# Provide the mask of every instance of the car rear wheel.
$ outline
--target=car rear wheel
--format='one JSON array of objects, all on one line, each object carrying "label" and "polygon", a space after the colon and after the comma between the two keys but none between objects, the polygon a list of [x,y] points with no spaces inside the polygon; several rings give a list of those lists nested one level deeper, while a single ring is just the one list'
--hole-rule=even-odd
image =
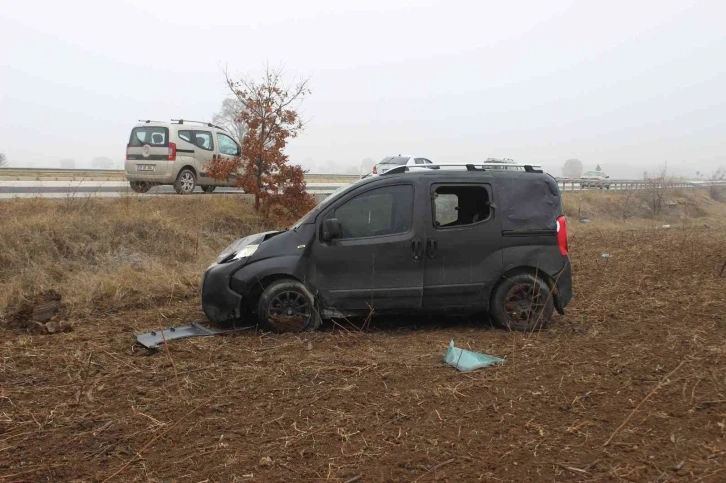
[{"label": "car rear wheel", "polygon": [[491,316],[496,324],[509,330],[522,331],[533,331],[549,327],[554,310],[554,304],[552,292],[546,283],[540,278],[528,273],[522,273],[505,278],[494,291],[490,305]]},{"label": "car rear wheel", "polygon": [[308,289],[301,283],[295,280],[279,280],[266,287],[258,300],[258,320],[260,325],[274,332],[299,332],[305,330],[315,330],[320,326],[321,321],[315,306],[314,298]]},{"label": "car rear wheel", "polygon": [[210,194],[215,191],[216,186],[203,186],[202,188],[204,193],[206,194]]},{"label": "car rear wheel", "polygon": [[132,190],[133,191],[137,193],[145,193],[149,191],[152,186],[150,183],[141,181],[131,181],[130,186]]},{"label": "car rear wheel", "polygon": [[187,168],[181,170],[177,177],[174,187],[175,191],[179,194],[192,194],[196,186],[196,177],[193,171]]}]

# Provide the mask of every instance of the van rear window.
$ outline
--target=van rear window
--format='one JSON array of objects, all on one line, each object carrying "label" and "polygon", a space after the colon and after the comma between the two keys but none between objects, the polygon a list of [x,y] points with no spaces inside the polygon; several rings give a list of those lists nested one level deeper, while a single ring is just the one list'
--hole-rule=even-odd
[{"label": "van rear window", "polygon": [[132,129],[129,145],[132,147],[140,147],[148,144],[153,147],[167,147],[169,134],[168,128],[165,127],[149,126],[137,127]]}]

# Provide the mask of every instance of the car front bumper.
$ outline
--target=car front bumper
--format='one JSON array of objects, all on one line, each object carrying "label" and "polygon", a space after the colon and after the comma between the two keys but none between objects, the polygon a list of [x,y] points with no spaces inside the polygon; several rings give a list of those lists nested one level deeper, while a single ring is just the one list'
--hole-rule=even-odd
[{"label": "car front bumper", "polygon": [[221,324],[225,324],[241,319],[241,307],[243,299],[242,295],[234,291],[230,287],[230,282],[232,275],[244,265],[243,261],[220,264],[213,264],[206,270],[203,276],[202,283],[201,303],[202,309],[207,317],[214,322]]}]

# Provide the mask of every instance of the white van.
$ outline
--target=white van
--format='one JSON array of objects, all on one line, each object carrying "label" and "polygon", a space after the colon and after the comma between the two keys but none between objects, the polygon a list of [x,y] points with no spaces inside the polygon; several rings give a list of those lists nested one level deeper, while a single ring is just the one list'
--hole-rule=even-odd
[{"label": "white van", "polygon": [[240,155],[241,149],[237,141],[224,129],[209,123],[179,120],[168,122],[147,121],[141,121],[132,129],[126,151],[125,174],[133,191],[141,193],[147,192],[151,187],[159,185],[173,185],[176,192],[180,194],[191,194],[197,186],[201,187],[204,193],[212,193],[217,186],[234,186],[236,182],[236,175],[231,175],[225,180],[215,180],[207,175],[209,161],[230,159]]}]

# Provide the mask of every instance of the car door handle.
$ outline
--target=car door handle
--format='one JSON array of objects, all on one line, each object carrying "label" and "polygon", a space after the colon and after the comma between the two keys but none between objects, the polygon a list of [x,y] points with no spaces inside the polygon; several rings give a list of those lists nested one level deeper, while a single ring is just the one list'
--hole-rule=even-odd
[{"label": "car door handle", "polygon": [[212,160],[216,160],[217,159],[217,155],[215,154],[213,154]]},{"label": "car door handle", "polygon": [[420,239],[413,239],[411,245],[412,255],[414,260],[418,260],[421,258],[422,244]]},{"label": "car door handle", "polygon": [[432,259],[436,258],[438,245],[437,240],[431,238],[427,240],[427,254],[428,258]]}]

